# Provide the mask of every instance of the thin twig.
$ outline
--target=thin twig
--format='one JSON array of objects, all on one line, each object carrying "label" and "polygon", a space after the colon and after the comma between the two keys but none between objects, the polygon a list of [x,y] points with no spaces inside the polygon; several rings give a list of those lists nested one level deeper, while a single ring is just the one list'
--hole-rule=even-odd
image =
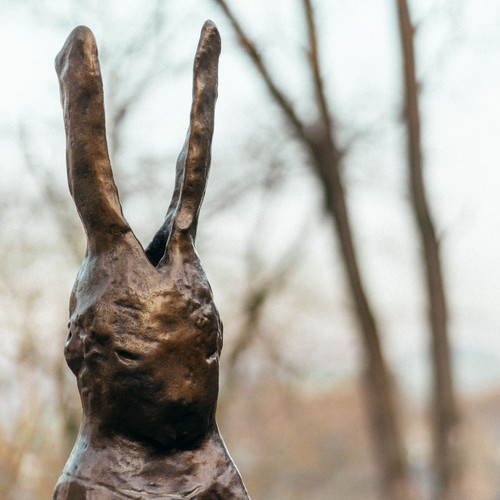
[{"label": "thin twig", "polygon": [[309,52],[309,60],[313,77],[315,89],[315,96],[318,107],[320,111],[323,124],[327,136],[331,138],[333,137],[333,124],[328,105],[327,99],[325,94],[323,81],[321,75],[317,39],[317,31],[314,19],[313,7],[312,6],[310,0],[303,0],[303,3],[306,16],[310,49]]}]

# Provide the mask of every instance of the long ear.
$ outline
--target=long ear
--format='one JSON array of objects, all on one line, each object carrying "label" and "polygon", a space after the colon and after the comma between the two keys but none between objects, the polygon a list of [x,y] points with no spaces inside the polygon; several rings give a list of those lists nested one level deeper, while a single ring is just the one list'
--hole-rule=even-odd
[{"label": "long ear", "polygon": [[112,172],[107,148],[102,81],[96,44],[92,33],[87,27],[79,26],[72,31],[56,58],[56,69],[59,79],[67,143],[67,168],[69,188],[86,232],[90,252],[97,252],[108,247],[118,237],[131,230],[123,216]]},{"label": "long ear", "polygon": [[194,239],[199,212],[204,196],[211,160],[211,146],[214,127],[214,114],[217,95],[218,73],[218,62],[221,46],[220,36],[216,27],[211,21],[206,21],[202,29],[194,63],[193,76],[193,99],[190,118],[190,124],[185,143],[177,161],[175,191],[164,222],[146,251],[152,263],[156,265],[165,253],[172,229],[184,232],[189,231]]},{"label": "long ear", "polygon": [[203,200],[211,161],[211,146],[214,128],[214,115],[217,96],[218,74],[218,62],[221,46],[220,36],[216,27],[211,21],[206,21],[203,27],[194,63],[193,78],[193,98],[187,142],[181,156],[186,153],[184,182],[182,186],[179,207],[174,222],[174,228],[180,231],[195,230],[201,205]]}]

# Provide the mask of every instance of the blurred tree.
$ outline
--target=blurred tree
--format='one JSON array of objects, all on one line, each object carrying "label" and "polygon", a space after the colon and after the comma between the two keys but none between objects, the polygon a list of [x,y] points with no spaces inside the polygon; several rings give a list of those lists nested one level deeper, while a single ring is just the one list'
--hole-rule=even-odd
[{"label": "blurred tree", "polygon": [[365,387],[378,463],[381,471],[381,489],[384,499],[410,499],[415,493],[410,477],[403,443],[391,376],[384,356],[378,327],[358,263],[357,250],[353,238],[342,173],[345,153],[339,145],[337,126],[325,92],[319,54],[318,37],[311,0],[302,0],[308,38],[307,42],[309,61],[308,68],[313,87],[313,99],[312,108],[317,110],[317,119],[309,123],[298,115],[285,91],[279,88],[257,45],[252,41],[230,7],[230,3],[223,0],[213,0],[220,6],[232,25],[243,48],[254,64],[272,97],[284,114],[293,138],[301,144],[307,152],[310,164],[322,188],[325,208],[335,229],[340,249],[359,328],[360,338],[365,354]]},{"label": "blurred tree", "polygon": [[397,0],[398,25],[400,34],[404,85],[404,118],[407,132],[408,172],[412,210],[414,214],[421,243],[425,279],[427,286],[429,321],[431,336],[431,355],[433,370],[432,380],[434,389],[432,410],[434,465],[436,472],[435,500],[457,500],[458,496],[458,472],[459,454],[456,446],[458,417],[452,373],[450,347],[447,304],[439,244],[434,222],[427,198],[423,172],[424,167],[421,136],[421,123],[419,101],[419,85],[417,80],[414,41],[415,28],[412,23],[407,0]]}]

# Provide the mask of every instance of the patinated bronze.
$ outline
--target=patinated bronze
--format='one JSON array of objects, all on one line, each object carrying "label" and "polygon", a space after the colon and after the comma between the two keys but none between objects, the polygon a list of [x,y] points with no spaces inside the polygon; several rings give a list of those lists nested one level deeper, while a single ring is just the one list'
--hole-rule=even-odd
[{"label": "patinated bronze", "polygon": [[65,348],[66,361],[76,377],[83,408],[82,424],[74,449],[57,484],[53,498],[58,500],[157,499],[247,499],[248,495],[218,431],[215,418],[218,389],[219,358],[222,346],[222,326],[207,279],[202,269],[194,244],[199,211],[203,198],[209,170],[217,88],[217,69],[221,38],[212,22],[205,22],[194,62],[193,102],[187,139],[177,161],[175,189],[164,223],[145,251],[123,216],[109,160],[106,141],[102,82],[95,40],[89,28],[79,26],[70,35],[56,59],[67,140],[67,168],[69,187],[87,235],[87,251],[71,295],[69,330]]}]

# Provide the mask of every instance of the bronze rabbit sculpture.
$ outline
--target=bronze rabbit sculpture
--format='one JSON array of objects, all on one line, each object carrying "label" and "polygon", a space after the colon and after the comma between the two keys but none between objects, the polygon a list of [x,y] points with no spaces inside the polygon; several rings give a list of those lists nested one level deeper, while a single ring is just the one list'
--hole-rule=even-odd
[{"label": "bronze rabbit sculpture", "polygon": [[71,295],[69,330],[65,348],[66,361],[77,379],[83,410],[81,428],[74,448],[55,489],[54,500],[164,499],[245,499],[249,496],[218,432],[215,418],[218,390],[219,357],[222,349],[222,326],[207,279],[194,246],[198,216],[205,190],[210,164],[215,102],[217,97],[217,70],[221,39],[215,25],[208,20],[203,27],[194,64],[193,104],[186,142],[177,161],[175,190],[163,225],[145,251],[123,216],[109,160],[106,140],[102,82],[95,40],[89,28],[79,26],[70,35],[56,59],[67,140],[67,167],[69,187],[87,236],[87,251]]}]

